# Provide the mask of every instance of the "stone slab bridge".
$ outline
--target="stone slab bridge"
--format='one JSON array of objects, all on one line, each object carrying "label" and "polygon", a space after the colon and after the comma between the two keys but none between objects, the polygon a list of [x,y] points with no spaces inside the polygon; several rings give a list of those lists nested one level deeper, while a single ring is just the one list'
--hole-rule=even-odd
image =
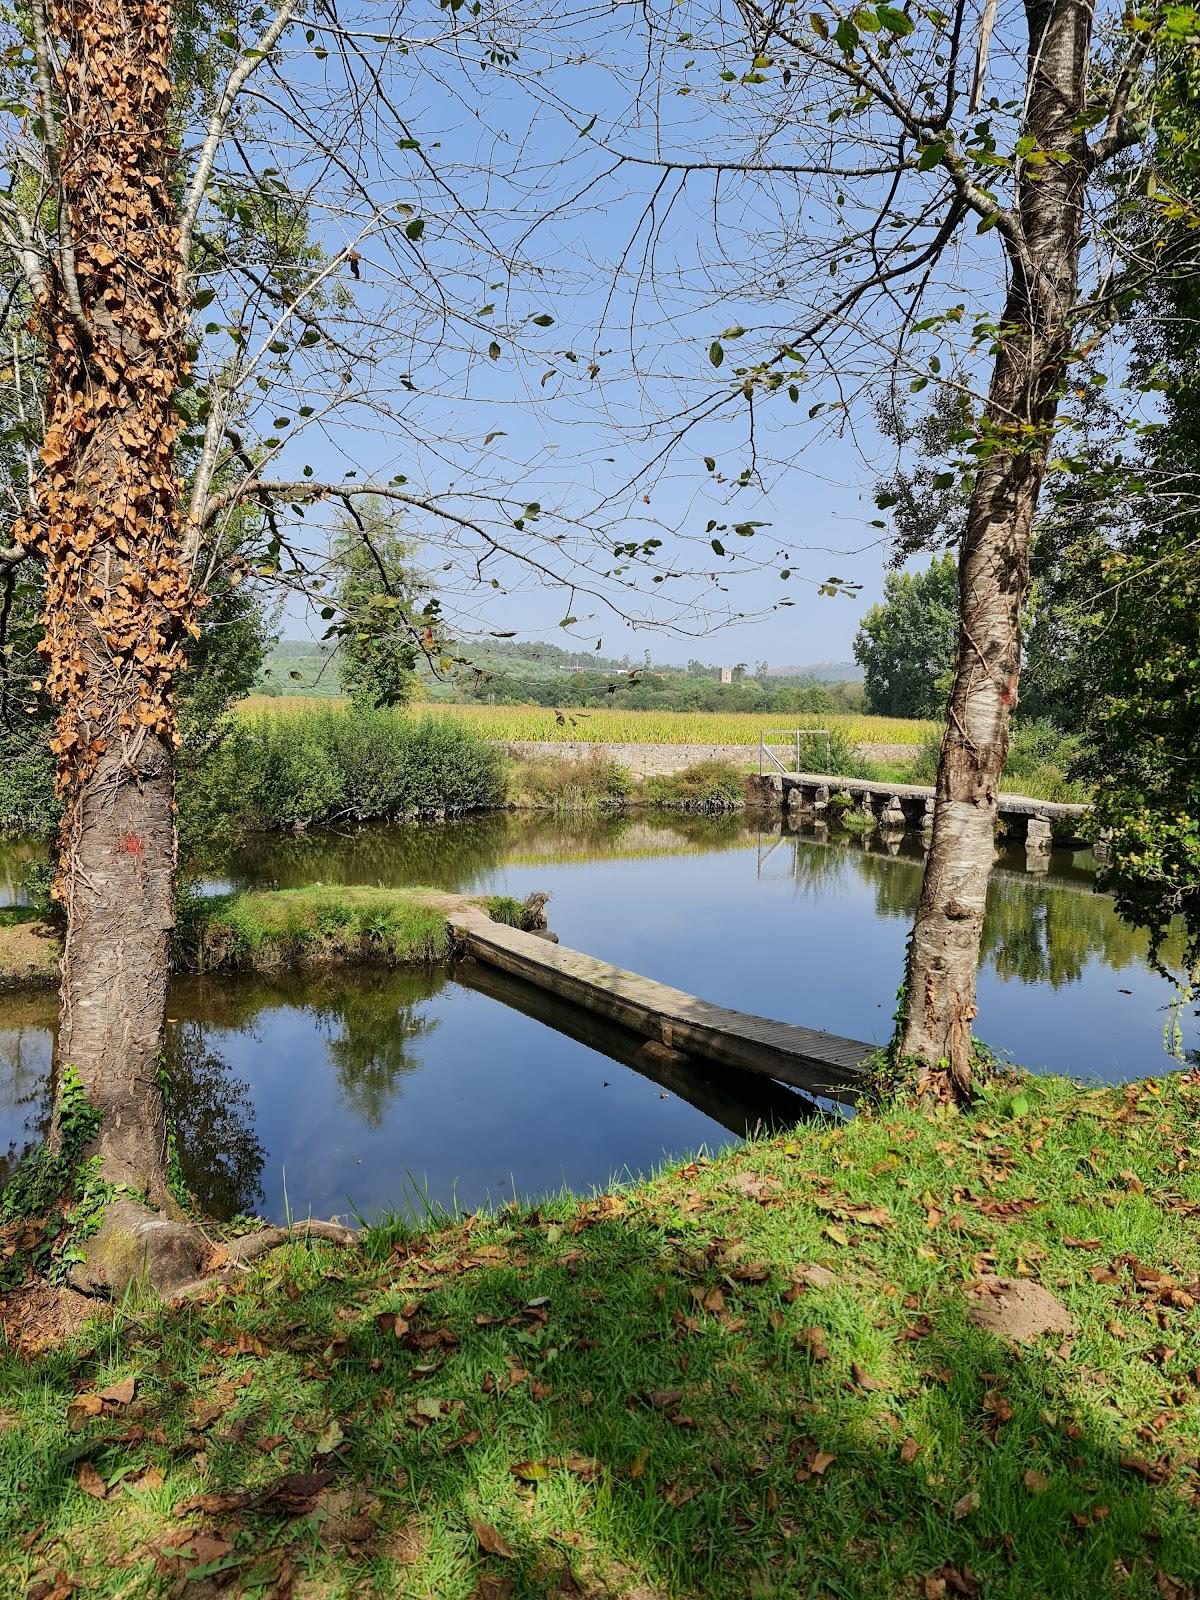
[{"label": "stone slab bridge", "polygon": [[[935,791],[932,787],[859,779],[825,774],[772,772],[750,778],[758,804],[806,820],[829,822],[838,809],[861,809],[882,832],[901,834],[913,827],[927,834],[932,830]],[[1074,845],[1091,842],[1085,823],[1092,807],[1083,804],[1045,801],[1015,794],[1000,794],[997,811],[1007,837],[1024,840],[1029,853],[1047,853],[1053,844]]]}]

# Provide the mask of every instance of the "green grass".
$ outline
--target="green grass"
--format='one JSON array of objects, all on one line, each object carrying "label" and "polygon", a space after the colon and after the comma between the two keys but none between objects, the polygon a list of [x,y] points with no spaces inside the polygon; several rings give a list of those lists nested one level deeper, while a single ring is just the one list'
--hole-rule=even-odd
[{"label": "green grass", "polygon": [[707,761],[695,764],[676,774],[651,776],[642,780],[639,790],[639,798],[654,806],[688,812],[705,813],[733,812],[745,808],[746,775],[727,761]]},{"label": "green grass", "polygon": [[[970,1115],[866,1114],[847,1126],[815,1124],[614,1194],[450,1221],[421,1235],[397,1225],[373,1231],[360,1254],[297,1246],[274,1255],[236,1291],[169,1315],[135,1305],[108,1314],[57,1353],[0,1357],[0,1589],[14,1595],[62,1570],[89,1596],[209,1595],[216,1577],[235,1595],[481,1597],[623,1596],[627,1600],[984,1595],[989,1600],[1154,1600],[1191,1595],[1200,1579],[1196,1294],[1200,1268],[1200,1181],[1193,1166],[1200,1084],[1195,1077],[1093,1092],[1050,1080],[1009,1084]],[[1034,1277],[1059,1296],[1075,1320],[1075,1335],[1012,1351],[968,1322],[964,1287],[982,1270]],[[333,1474],[312,1508],[232,1507],[220,1499],[305,1469]],[[92,1417],[72,1399],[133,1379],[135,1396]]]},{"label": "green grass", "polygon": [[633,786],[630,774],[599,746],[583,760],[562,759],[551,755],[512,760],[508,764],[506,778],[506,798],[508,805],[518,809],[535,809],[566,813],[590,812],[619,808],[630,796]]},{"label": "green grass", "polygon": [[444,907],[448,897],[432,890],[317,885],[308,888],[269,891],[255,890],[190,900],[182,907],[175,934],[174,965],[183,970],[266,969],[312,961],[432,962],[446,958],[451,948]]}]

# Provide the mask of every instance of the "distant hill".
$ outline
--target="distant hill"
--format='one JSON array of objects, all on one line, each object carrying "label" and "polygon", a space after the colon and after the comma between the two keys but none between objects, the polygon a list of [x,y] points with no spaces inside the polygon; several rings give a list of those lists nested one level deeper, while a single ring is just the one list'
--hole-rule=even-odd
[{"label": "distant hill", "polygon": [[771,677],[794,678],[813,680],[820,682],[860,682],[863,678],[863,670],[856,662],[840,661],[821,662],[797,665],[769,666],[767,675]]},{"label": "distant hill", "polygon": [[[606,675],[617,682],[629,675],[632,684],[645,674],[664,675],[677,683],[717,680],[721,666],[693,661],[688,664],[647,663],[644,656],[609,657],[586,651],[574,651],[546,642],[487,638],[450,646],[450,654],[466,657],[475,669],[456,667],[444,680],[422,671],[431,699],[472,697],[477,691],[479,673],[496,685],[507,685],[503,698],[529,698],[536,701],[548,693],[555,700],[574,691],[567,687],[587,676]],[[334,696],[341,694],[335,649],[319,641],[282,639],[273,648],[257,686],[259,693]],[[809,664],[768,666],[765,675],[775,685],[786,682],[833,684],[861,683],[863,674],[856,663],[828,661]],[[749,666],[747,677],[763,678],[759,663]]]}]

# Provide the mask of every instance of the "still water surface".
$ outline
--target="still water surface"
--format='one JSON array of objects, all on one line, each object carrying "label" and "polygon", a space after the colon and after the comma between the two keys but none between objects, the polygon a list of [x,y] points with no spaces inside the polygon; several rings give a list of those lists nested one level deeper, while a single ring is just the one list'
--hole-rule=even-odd
[{"label": "still water surface", "polygon": [[[172,987],[168,1046],[189,1181],[212,1213],[321,1214],[419,1207],[420,1199],[469,1207],[568,1186],[584,1190],[702,1146],[721,1148],[760,1120],[800,1109],[785,1093],[729,1091],[689,1077],[660,1082],[629,1065],[630,1042],[491,974],[460,971],[342,971],[271,978],[179,978]],[[222,887],[336,883],[428,884],[465,892],[551,892],[550,923],[565,943],[726,1005],[875,1042],[887,1038],[905,934],[920,887],[921,859],[915,844],[897,854],[750,826],[742,818],[661,822],[632,817],[575,823],[499,816],[470,821],[266,840],[229,862]],[[1171,1069],[1162,1038],[1171,987],[1146,964],[1144,938],[1125,927],[1093,884],[1090,854],[1056,855],[1050,874],[1027,874],[1023,854],[1000,858],[991,883],[981,972],[979,1031],[992,1045],[1028,1067],[1112,1081]],[[54,1004],[50,995],[0,995],[0,1173],[45,1124]],[[1184,1015],[1185,1048],[1197,1049],[1196,1016]],[[0,892],[20,867],[0,854]]]}]

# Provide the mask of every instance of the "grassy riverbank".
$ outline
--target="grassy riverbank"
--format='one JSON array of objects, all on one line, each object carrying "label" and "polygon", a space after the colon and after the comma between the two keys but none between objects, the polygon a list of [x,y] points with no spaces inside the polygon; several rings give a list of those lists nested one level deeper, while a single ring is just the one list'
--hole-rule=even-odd
[{"label": "grassy riverbank", "polygon": [[[393,1595],[458,1600],[787,1596],[1183,1599],[1200,1580],[1200,1357],[1194,1301],[1200,1276],[1200,1180],[1192,1166],[1200,1085],[1194,1075],[1104,1092],[1047,1080],[1010,1084],[973,1113],[930,1120],[908,1111],[804,1128],[607,1196],[460,1220],[421,1233],[383,1226],[355,1253],[296,1245],[211,1302],[168,1314],[135,1304],[107,1314],[56,1353],[0,1357],[0,1588],[16,1596],[66,1573],[83,1595]],[[992,1271],[1041,1283],[1057,1297],[1074,1326],[1015,1349],[970,1321],[971,1283]],[[39,1325],[27,1297],[9,1297],[10,1337]]]}]

